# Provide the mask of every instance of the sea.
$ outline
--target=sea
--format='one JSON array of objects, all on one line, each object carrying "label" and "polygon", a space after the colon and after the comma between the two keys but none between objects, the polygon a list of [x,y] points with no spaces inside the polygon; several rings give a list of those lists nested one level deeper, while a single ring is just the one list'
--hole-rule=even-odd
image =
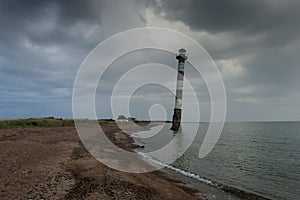
[{"label": "sea", "polygon": [[[183,123],[181,130],[176,133],[170,130],[171,123],[165,123],[155,126],[149,130],[133,134],[137,143],[143,144],[145,148],[136,150],[147,159],[159,164],[166,169],[185,176],[190,179],[190,184],[202,183],[239,196],[243,199],[276,199],[296,200],[300,199],[300,122],[226,122],[222,132],[216,144],[207,156],[203,158],[199,158],[199,151],[208,129],[209,123]],[[173,139],[177,140],[171,149],[173,152],[179,152],[176,159],[171,163],[166,163],[162,160],[148,153],[162,150],[169,151],[163,148],[172,142]],[[182,152],[182,146],[191,143],[189,147]],[[183,145],[179,145],[181,141],[185,141]],[[177,151],[176,148],[181,149]]]}]

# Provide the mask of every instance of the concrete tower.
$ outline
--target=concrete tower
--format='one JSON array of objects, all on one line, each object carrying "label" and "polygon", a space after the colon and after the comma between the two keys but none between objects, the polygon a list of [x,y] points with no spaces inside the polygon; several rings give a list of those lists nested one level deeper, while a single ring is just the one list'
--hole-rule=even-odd
[{"label": "concrete tower", "polygon": [[179,53],[176,57],[176,58],[178,61],[178,70],[177,83],[176,90],[175,105],[173,117],[171,130],[176,131],[178,131],[180,126],[181,120],[182,103],[183,89],[184,71],[185,60],[189,57],[185,56],[186,50],[182,48],[180,50],[179,48]]}]

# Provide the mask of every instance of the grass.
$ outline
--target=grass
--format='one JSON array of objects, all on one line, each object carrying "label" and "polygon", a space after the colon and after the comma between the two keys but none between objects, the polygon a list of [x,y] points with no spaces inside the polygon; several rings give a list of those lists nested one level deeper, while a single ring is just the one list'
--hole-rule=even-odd
[{"label": "grass", "polygon": [[[0,129],[14,128],[21,127],[48,127],[69,126],[74,126],[74,120],[72,119],[65,119],[59,118],[49,117],[47,118],[34,118],[20,119],[16,119],[0,120]],[[116,121],[115,121],[111,119],[102,119],[98,121],[100,125],[116,124]],[[87,119],[80,119],[79,122],[88,124],[92,122],[91,120]],[[142,122],[136,122],[134,123],[139,123],[139,125],[147,125],[150,123],[145,121],[140,121]],[[123,122],[126,123],[128,122]]]},{"label": "grass", "polygon": [[74,126],[74,122],[73,119],[66,119],[54,118],[51,117],[47,118],[33,118],[23,119],[5,120],[0,120],[0,127],[1,129],[6,128],[25,127],[32,127],[36,126],[43,127],[65,126]]}]

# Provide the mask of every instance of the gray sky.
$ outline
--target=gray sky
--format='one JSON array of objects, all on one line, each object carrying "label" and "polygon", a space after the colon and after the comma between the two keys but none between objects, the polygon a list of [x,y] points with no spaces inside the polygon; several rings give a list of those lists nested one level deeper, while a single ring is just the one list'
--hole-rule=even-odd
[{"label": "gray sky", "polygon": [[[139,1],[135,0],[65,1],[27,0],[29,1],[0,1],[0,118],[42,117],[46,116],[65,117],[72,117],[72,88],[76,74],[83,60],[92,49],[100,42],[114,34],[133,28],[151,26],[170,28],[184,33],[198,41],[206,49],[217,65],[222,74],[224,81],[228,100],[227,115],[227,120],[300,120],[300,68],[299,64],[300,46],[300,2],[296,0],[251,0],[247,1],[233,0],[225,0],[221,1],[213,0],[145,0]],[[109,100],[112,85],[127,67],[137,63],[150,62],[153,57],[157,57],[157,61],[176,67],[176,60],[169,54],[165,53],[144,51],[135,53],[112,64],[111,70],[106,73],[102,81],[109,86],[97,89],[97,115],[101,118],[110,118]],[[165,106],[169,119],[174,105],[172,94],[162,88],[148,86],[137,91],[130,105],[130,110],[133,116],[146,119],[149,115],[147,110],[151,105],[161,102]],[[198,83],[199,101],[202,112],[203,120],[209,119],[209,96],[203,82],[200,78]]]}]

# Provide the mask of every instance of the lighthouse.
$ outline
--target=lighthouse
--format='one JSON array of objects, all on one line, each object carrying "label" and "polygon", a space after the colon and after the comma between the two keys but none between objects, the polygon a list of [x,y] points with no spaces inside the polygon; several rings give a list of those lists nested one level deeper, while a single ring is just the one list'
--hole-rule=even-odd
[{"label": "lighthouse", "polygon": [[186,50],[182,48],[180,50],[179,48],[179,53],[176,57],[176,58],[178,61],[178,68],[177,83],[176,88],[175,105],[173,117],[172,121],[172,125],[171,130],[176,131],[178,131],[180,127],[181,120],[182,106],[183,88],[184,74],[184,69],[185,61],[188,57],[186,55]]}]

